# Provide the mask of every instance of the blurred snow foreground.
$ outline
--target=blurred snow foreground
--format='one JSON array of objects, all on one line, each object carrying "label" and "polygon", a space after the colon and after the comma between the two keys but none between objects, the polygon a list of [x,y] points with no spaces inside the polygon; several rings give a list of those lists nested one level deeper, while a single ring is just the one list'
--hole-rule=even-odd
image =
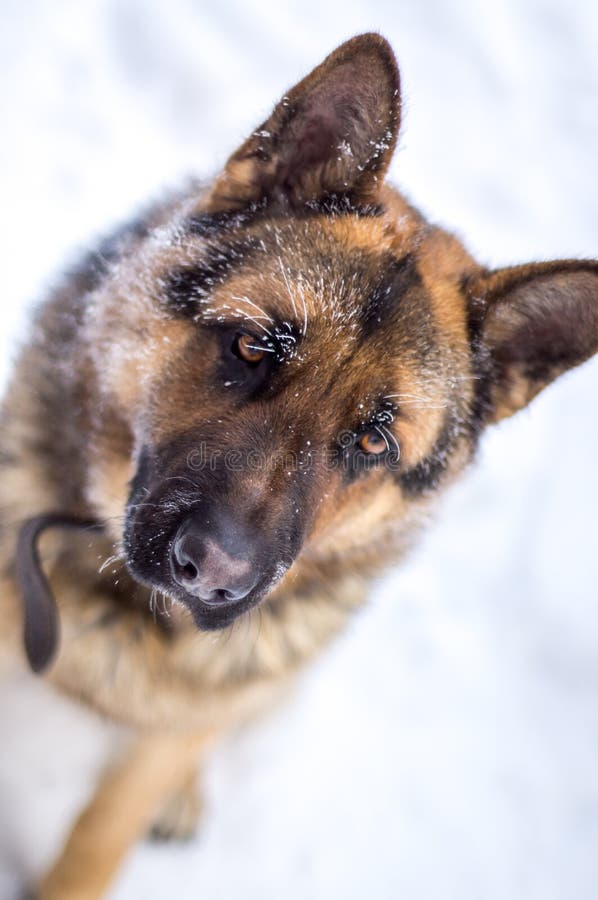
[{"label": "blurred snow foreground", "polygon": [[[410,562],[376,586],[370,606],[302,682],[288,707],[218,750],[208,773],[209,810],[199,839],[187,846],[137,848],[115,888],[112,900],[208,898],[318,900],[404,897],[410,900],[595,900],[598,877],[598,569],[596,507],[598,496],[598,365],[595,360],[564,378],[524,413],[488,434],[477,467],[444,503],[439,520]],[[83,5],[71,0],[6,5],[0,42],[5,76],[2,85],[3,303],[0,322],[3,379],[30,300],[41,295],[65,257],[183,172],[212,172],[284,90],[348,35],[377,27],[392,41],[400,58],[405,96],[404,134],[392,175],[428,214],[464,234],[471,248],[489,264],[598,254],[597,202],[598,8],[581,0],[493,4],[421,2],[288,3],[107,0]],[[0,688],[0,899],[12,900],[23,874],[37,872],[52,855],[100,769],[117,731],[30,678]]]}]

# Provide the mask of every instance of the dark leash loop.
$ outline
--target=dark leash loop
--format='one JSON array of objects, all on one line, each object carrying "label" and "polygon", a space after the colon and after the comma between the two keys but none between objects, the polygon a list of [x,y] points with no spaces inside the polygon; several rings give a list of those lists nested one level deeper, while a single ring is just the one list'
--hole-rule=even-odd
[{"label": "dark leash loop", "polygon": [[59,618],[57,604],[47,578],[42,568],[38,545],[39,536],[49,528],[62,528],[100,532],[104,529],[97,521],[59,513],[47,513],[27,520],[21,527],[18,537],[15,565],[16,580],[20,589],[24,615],[23,637],[25,650],[31,669],[36,673],[41,673],[49,666],[56,652],[59,641]]}]

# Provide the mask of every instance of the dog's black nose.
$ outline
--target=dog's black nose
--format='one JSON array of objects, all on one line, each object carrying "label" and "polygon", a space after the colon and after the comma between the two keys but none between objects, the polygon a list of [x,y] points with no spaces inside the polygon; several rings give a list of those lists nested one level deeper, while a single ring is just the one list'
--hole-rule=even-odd
[{"label": "dog's black nose", "polygon": [[187,592],[209,605],[228,605],[244,599],[255,586],[259,577],[251,557],[251,544],[246,538],[240,537],[237,530],[229,531],[225,544],[218,535],[209,533],[204,525],[195,519],[190,519],[181,526],[172,545],[171,566],[173,577],[177,584]]}]

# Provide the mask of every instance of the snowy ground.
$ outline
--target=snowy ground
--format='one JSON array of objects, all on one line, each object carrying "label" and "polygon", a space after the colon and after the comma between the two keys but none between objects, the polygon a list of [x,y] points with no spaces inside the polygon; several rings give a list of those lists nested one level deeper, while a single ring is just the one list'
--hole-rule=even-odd
[{"label": "snowy ground", "polygon": [[[218,752],[208,773],[209,814],[200,840],[184,848],[140,846],[128,862],[111,900],[240,900],[360,900],[367,896],[382,900],[595,900],[598,880],[598,565],[596,515],[598,496],[597,360],[563,379],[521,415],[488,435],[477,467],[445,503],[437,524],[411,563],[376,587],[371,605],[302,684],[292,705]],[[500,4],[469,0],[376,0],[294,3],[91,0],[4,0],[0,35],[2,127],[0,179],[3,292],[0,325],[2,379],[28,303],[41,293],[66,256],[182,172],[210,172],[263,116],[275,98],[339,42],[359,30],[379,29],[391,39],[400,56],[406,101],[402,146],[394,165],[393,176],[430,215],[457,228],[480,257],[493,264],[570,255],[598,256],[598,62],[598,14],[587,0],[510,0]],[[13,899],[18,873],[37,870],[50,855],[104,757],[111,731],[31,680],[0,691],[0,899]]]}]

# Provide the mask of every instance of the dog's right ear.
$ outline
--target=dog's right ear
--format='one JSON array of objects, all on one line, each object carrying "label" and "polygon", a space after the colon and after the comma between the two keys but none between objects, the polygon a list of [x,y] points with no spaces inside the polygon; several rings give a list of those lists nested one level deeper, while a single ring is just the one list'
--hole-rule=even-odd
[{"label": "dog's right ear", "polygon": [[508,267],[470,277],[466,282],[469,303],[470,325],[476,344],[480,367],[478,385],[482,400],[482,420],[487,424],[499,421],[527,405],[541,390],[566,371],[580,364],[598,352],[598,260],[563,260]]},{"label": "dog's right ear", "polygon": [[282,98],[271,115],[230,158],[212,190],[206,212],[238,211],[250,204],[271,199],[293,206],[333,197],[346,199],[357,204],[375,203],[378,187],[389,165],[396,142],[400,121],[400,90],[398,69],[392,49],[386,40],[378,34],[368,33],[356,37],[340,46],[313,71]]}]

